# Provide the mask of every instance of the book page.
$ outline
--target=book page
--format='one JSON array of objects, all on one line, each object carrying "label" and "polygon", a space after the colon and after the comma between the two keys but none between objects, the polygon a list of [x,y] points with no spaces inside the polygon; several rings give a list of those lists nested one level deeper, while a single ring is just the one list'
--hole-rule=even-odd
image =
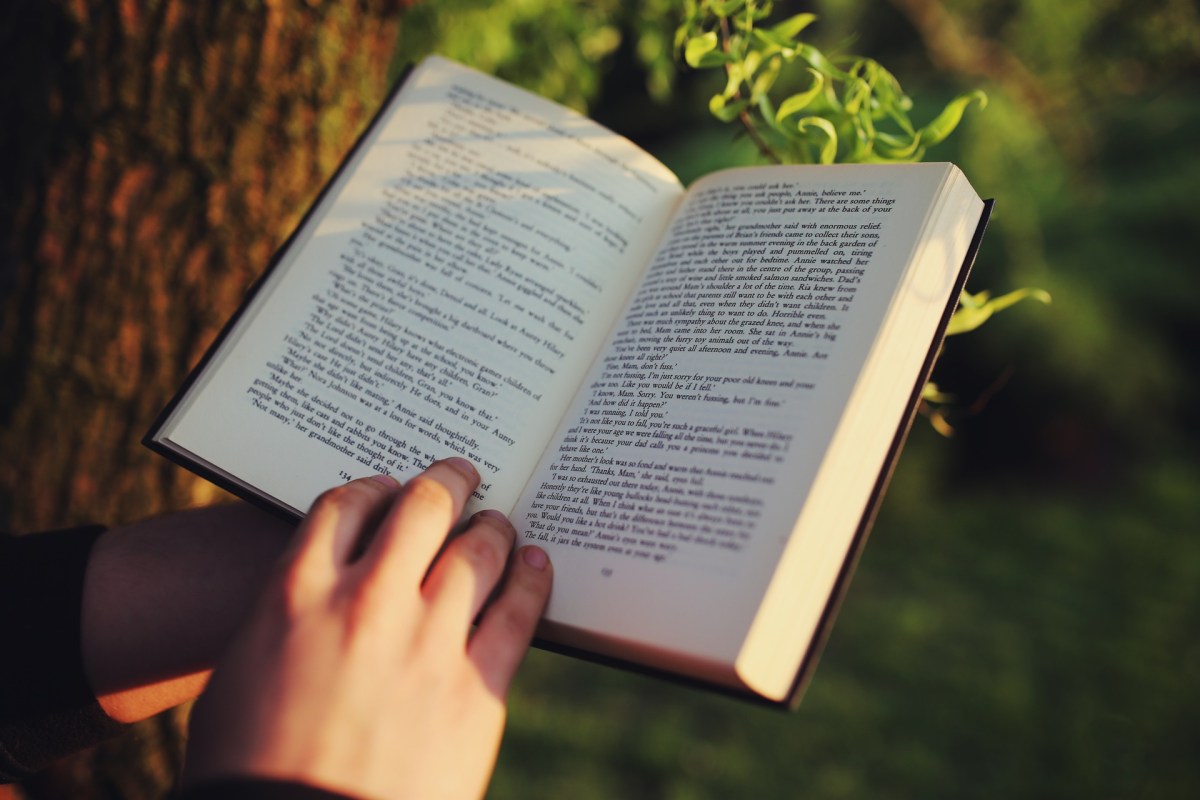
[{"label": "book page", "polygon": [[410,474],[438,458],[461,453],[478,465],[484,478],[476,500],[509,509],[644,265],[682,189],[671,173],[632,144],[567,109],[442,59],[432,57],[416,69],[288,249],[164,432],[171,444],[236,481],[254,487],[300,513],[320,492],[342,481],[372,473]]},{"label": "book page", "polygon": [[[802,506],[852,390],[901,284],[934,199],[949,169],[943,165],[758,168],[719,173],[693,186],[602,355],[514,514],[518,529],[550,551],[556,570],[556,586],[547,617],[557,634],[590,646],[607,637],[614,655],[628,657],[639,648],[686,654],[718,671],[733,658]],[[890,442],[897,423],[881,418],[881,433]],[[950,289],[940,286],[942,308]],[[873,485],[878,469],[863,476]]]}]

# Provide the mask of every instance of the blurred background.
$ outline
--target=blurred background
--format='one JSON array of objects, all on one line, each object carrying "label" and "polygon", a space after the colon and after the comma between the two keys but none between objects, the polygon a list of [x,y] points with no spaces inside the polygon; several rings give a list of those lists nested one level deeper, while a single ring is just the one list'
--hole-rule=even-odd
[{"label": "blurred background", "polygon": [[[918,420],[826,651],[800,711],[788,715],[540,652],[532,653],[513,691],[509,728],[490,796],[582,798],[1200,797],[1200,277],[1198,262],[1200,15],[1188,0],[889,0],[778,4],[780,14],[811,10],[821,15],[809,38],[828,52],[872,55],[893,71],[916,101],[918,123],[960,90],[984,87],[991,101],[928,158],[959,162],[981,195],[998,201],[970,289],[1045,288],[1054,304],[1022,304],[948,344],[935,380],[955,396],[950,439]],[[207,485],[141,450],[138,440],[362,128],[402,65],[435,50],[578,108],[651,150],[686,180],[755,156],[705,109],[722,78],[679,68],[672,44],[683,3],[672,0],[353,2],[191,4],[177,0],[14,2],[0,13],[0,528],[23,532],[96,519],[110,523],[222,497]],[[162,716],[0,797],[157,798],[169,792],[182,745],[183,711]]]}]

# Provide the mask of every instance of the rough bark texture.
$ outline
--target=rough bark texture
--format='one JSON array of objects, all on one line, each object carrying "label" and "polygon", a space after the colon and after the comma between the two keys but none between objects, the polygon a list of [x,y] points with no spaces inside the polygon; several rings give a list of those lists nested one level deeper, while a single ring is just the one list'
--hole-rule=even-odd
[{"label": "rough bark texture", "polygon": [[[0,161],[0,526],[21,532],[87,521],[115,522],[214,499],[215,491],[140,447],[141,436],[307,205],[382,98],[403,1],[200,3],[170,0],[107,2],[16,0],[0,9]],[[164,794],[178,769],[179,718],[168,715],[82,759],[61,766],[23,789],[26,797],[156,797]]]}]

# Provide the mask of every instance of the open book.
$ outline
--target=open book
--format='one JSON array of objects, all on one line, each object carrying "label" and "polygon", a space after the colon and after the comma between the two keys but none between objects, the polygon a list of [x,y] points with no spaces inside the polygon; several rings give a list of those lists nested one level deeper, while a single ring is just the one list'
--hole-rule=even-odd
[{"label": "open book", "polygon": [[492,506],[510,514],[521,535],[548,550],[555,565],[555,588],[538,638],[548,646],[657,671],[782,705],[794,701],[813,663],[908,425],[990,209],[952,164],[755,167],[719,172],[685,189],[666,168],[629,142],[568,109],[443,59],[430,57],[399,85],[223,333],[145,439],[149,446],[246,498],[296,518],[329,486],[371,473],[411,475],[435,459],[459,453],[476,463],[484,479],[468,510]]}]

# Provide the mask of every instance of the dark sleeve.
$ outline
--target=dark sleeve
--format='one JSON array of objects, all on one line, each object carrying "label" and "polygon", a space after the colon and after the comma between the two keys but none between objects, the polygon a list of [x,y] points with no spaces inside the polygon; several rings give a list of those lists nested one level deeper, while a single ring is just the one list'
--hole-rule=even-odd
[{"label": "dark sleeve", "polygon": [[50,533],[16,537],[0,534],[0,641],[4,642],[0,662],[0,783],[24,779],[59,757],[91,745],[124,729],[101,710],[83,674],[80,621],[84,574],[92,545],[104,529],[94,526]]},{"label": "dark sleeve", "polygon": [[202,783],[183,792],[178,800],[355,800],[352,797],[302,784],[282,781],[251,779],[225,779]]}]

